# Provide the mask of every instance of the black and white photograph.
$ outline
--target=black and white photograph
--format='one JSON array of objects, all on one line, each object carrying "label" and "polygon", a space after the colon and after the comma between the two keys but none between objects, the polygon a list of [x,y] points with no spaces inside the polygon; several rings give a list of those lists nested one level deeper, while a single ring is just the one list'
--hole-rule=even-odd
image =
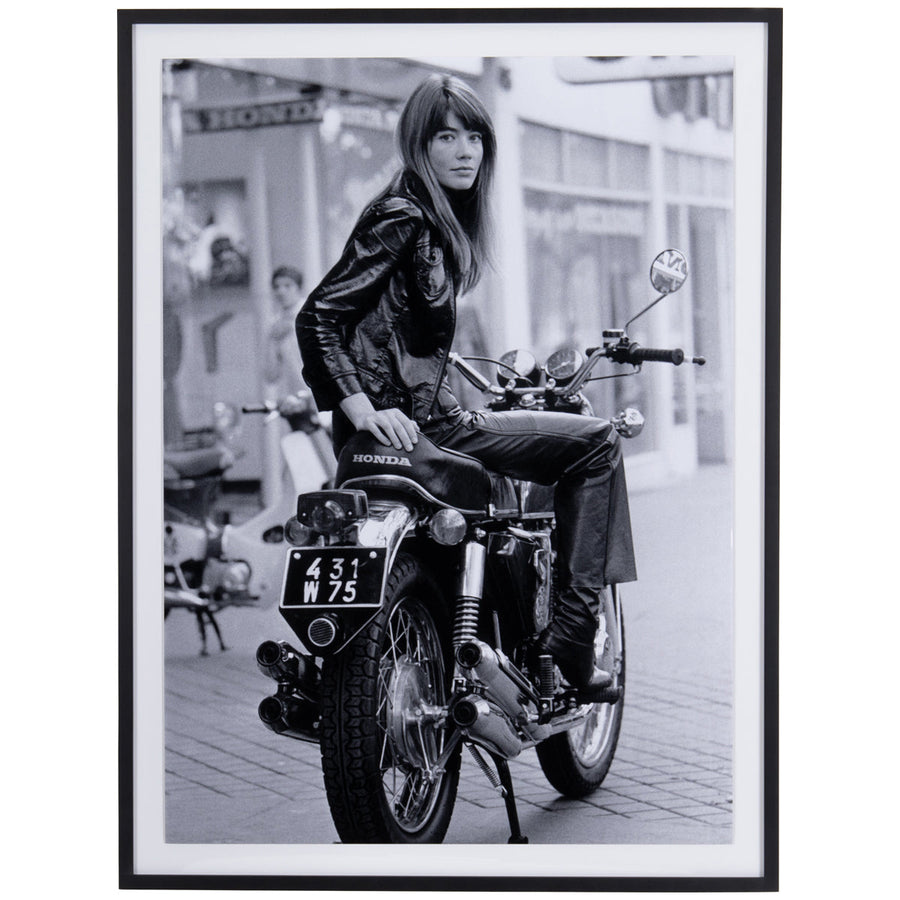
[{"label": "black and white photograph", "polygon": [[123,129],[132,152],[133,289],[130,297],[133,461],[132,596],[123,596],[123,622],[134,638],[119,664],[131,736],[124,886],[225,886],[222,881],[304,887],[409,884],[469,888],[490,877],[524,889],[592,889],[692,881],[703,889],[775,889],[775,813],[777,518],[778,217],[780,10],[706,10],[704,16],[531,11],[532,15],[267,17],[152,17],[120,12],[120,73],[132,82]]},{"label": "black and white photograph", "polygon": [[[11,251],[4,290],[5,636],[7,894],[116,896],[132,890],[231,897],[240,892],[664,896],[767,891],[794,898],[888,897],[895,882],[897,581],[896,357],[900,310],[890,286],[900,185],[894,136],[895,37],[890,7],[867,0],[835,8],[794,0],[771,7],[517,3],[516,9],[332,3],[261,9],[220,2],[160,8],[34,3],[15,10],[5,51],[4,209]],[[627,408],[641,412],[641,434],[613,432],[595,461],[626,487],[603,534],[632,551],[606,554],[595,629],[605,648],[583,678],[555,642],[538,641],[564,605],[566,538],[584,518],[557,509],[573,479],[555,478],[547,454],[478,458],[465,424],[553,416],[601,430]],[[338,381],[311,370],[296,330],[298,313],[343,296],[352,262],[393,247],[398,256],[372,307],[397,312],[382,362],[365,364],[380,335],[377,317],[353,323]],[[428,417],[375,390],[373,375],[401,389],[431,342],[462,417],[459,431],[430,437]],[[399,122],[417,88],[446,75],[462,130],[443,118],[408,167]],[[401,449],[374,436],[341,484],[334,444],[370,438],[336,430],[348,390],[390,415]],[[580,796],[547,758],[598,751],[569,739],[617,733]],[[473,187],[441,183],[442,146],[465,130]],[[320,613],[338,629],[366,620],[332,655],[312,646],[305,623]],[[361,788],[333,725],[359,734],[360,770],[378,773]],[[341,538],[303,538],[349,510],[357,517]],[[291,571],[290,552],[354,550],[327,560]],[[411,616],[375,662],[392,608]],[[413,558],[420,590],[398,590],[399,561]],[[461,266],[447,221],[475,240]],[[421,464],[426,440],[455,466]],[[397,220],[371,244],[373,217],[390,212]],[[457,200],[488,187],[476,218]],[[686,357],[633,361],[634,346]],[[589,416],[558,408],[581,393]],[[580,365],[592,364],[581,388],[566,392]],[[373,652],[355,671],[362,633]],[[443,193],[453,218],[436,218]]]}]

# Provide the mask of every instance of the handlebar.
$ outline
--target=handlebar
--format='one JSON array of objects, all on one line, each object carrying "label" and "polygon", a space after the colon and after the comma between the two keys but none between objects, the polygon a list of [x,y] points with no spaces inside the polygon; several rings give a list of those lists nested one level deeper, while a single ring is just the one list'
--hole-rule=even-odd
[{"label": "handlebar", "polygon": [[448,357],[448,361],[457,368],[464,377],[475,387],[484,392],[498,393],[502,395],[504,393],[503,389],[493,383],[470,365],[464,358],[455,352],[451,352]]},{"label": "handlebar", "polygon": [[616,343],[611,343],[601,347],[593,347],[586,350],[587,359],[577,373],[564,385],[529,386],[525,387],[509,385],[505,388],[493,383],[474,368],[459,354],[451,352],[448,359],[470,383],[483,392],[492,394],[499,397],[532,395],[541,396],[552,394],[562,397],[576,394],[589,379],[590,372],[601,358],[606,358],[616,363],[638,366],[645,362],[663,362],[678,366],[686,361],[701,366],[707,361],[702,357],[687,357],[681,348],[670,349],[644,348],[624,337]]}]

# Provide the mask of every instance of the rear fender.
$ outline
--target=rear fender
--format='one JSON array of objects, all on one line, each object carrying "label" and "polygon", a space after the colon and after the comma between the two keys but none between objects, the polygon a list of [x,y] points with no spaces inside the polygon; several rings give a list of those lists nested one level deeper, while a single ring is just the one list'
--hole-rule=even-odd
[{"label": "rear fender", "polygon": [[[307,639],[307,628],[313,620],[323,615],[323,608],[305,609],[297,607],[285,607],[283,596],[279,606],[279,612],[311,654],[317,656],[332,655],[341,651],[379,612],[384,601],[384,593],[387,577],[392,568],[401,545],[406,537],[413,533],[421,517],[420,512],[413,506],[402,501],[389,500],[370,500],[367,518],[358,525],[357,540],[352,547],[384,548],[386,552],[386,565],[376,606],[356,609],[350,607],[333,610],[330,614],[336,617],[340,625],[341,635],[338,641],[326,650],[311,646]],[[307,552],[313,557],[319,548],[312,546],[307,549],[292,547],[290,553]]]}]

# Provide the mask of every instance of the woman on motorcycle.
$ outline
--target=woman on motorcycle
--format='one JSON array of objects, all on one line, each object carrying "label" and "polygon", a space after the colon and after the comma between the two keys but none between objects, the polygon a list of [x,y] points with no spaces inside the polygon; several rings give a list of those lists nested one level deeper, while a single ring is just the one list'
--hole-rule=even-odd
[{"label": "woman on motorcycle", "polygon": [[495,135],[488,112],[469,86],[454,76],[433,74],[419,85],[408,100],[399,119],[397,135],[402,166],[390,184],[362,213],[337,263],[308,298],[295,321],[306,379],[320,410],[332,410],[336,454],[354,430],[369,430],[382,444],[409,451],[422,434],[439,445],[477,458],[489,469],[519,479],[555,485],[558,546],[559,593],[552,621],[539,638],[538,652],[550,652],[568,681],[587,695],[607,687],[612,675],[594,667],[592,651],[605,584],[636,579],[626,487],[619,437],[608,420],[544,411],[464,412],[453,395],[446,376],[447,359],[454,333],[457,295],[474,287],[487,263],[489,236],[489,194],[496,157]]}]

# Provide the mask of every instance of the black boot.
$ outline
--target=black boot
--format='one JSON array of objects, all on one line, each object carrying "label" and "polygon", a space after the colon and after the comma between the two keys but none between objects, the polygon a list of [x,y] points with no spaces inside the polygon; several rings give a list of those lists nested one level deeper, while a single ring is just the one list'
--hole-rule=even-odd
[{"label": "black boot", "polygon": [[[550,653],[566,680],[586,698],[602,692],[612,684],[613,675],[594,665],[594,643],[603,601],[604,587],[611,575],[633,577],[629,571],[619,572],[632,561],[630,523],[623,527],[623,519],[627,522],[628,512],[618,444],[613,433],[605,455],[597,453],[591,465],[593,471],[588,477],[571,477],[560,481],[556,488],[558,594],[555,599],[551,622],[538,638],[538,652]],[[621,558],[627,565],[613,565],[613,572],[607,572],[607,561],[611,555],[618,564]],[[614,534],[611,541],[609,531],[612,523]]]},{"label": "black boot", "polygon": [[555,631],[552,623],[541,634],[537,642],[536,649],[537,655],[550,653],[565,679],[585,697],[601,692],[612,684],[613,678],[612,674],[594,666],[594,642],[587,644],[567,638],[560,637]]}]

